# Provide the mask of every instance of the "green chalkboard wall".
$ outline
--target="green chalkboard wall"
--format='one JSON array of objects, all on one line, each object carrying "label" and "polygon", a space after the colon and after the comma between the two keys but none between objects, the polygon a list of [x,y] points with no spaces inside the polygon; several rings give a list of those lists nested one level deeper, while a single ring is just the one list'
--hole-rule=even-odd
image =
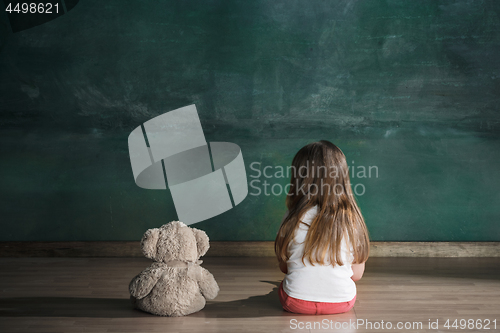
[{"label": "green chalkboard wall", "polygon": [[132,129],[160,113],[196,103],[207,141],[236,142],[242,149],[249,181],[253,181],[248,197],[231,211],[194,225],[206,231],[213,240],[274,240],[284,210],[285,195],[278,190],[288,182],[279,169],[288,165],[299,148],[310,142],[326,138],[342,148],[355,172],[353,183],[373,241],[500,241],[500,1],[335,1],[317,0],[169,1],[81,0],[71,11],[47,23],[13,34],[4,12],[0,16],[0,183],[1,241],[139,240],[145,230],[178,219],[169,191],[145,190],[135,186],[128,154],[127,137]]}]

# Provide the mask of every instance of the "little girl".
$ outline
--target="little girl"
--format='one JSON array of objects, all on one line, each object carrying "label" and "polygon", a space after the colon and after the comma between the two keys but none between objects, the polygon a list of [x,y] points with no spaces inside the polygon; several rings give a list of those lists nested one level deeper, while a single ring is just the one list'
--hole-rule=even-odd
[{"label": "little girl", "polygon": [[280,302],[286,311],[305,314],[331,314],[349,311],[354,305],[356,297],[356,286],[354,282],[362,277],[366,260],[369,254],[369,241],[368,232],[363,218],[352,192],[349,177],[349,172],[343,152],[331,142],[325,140],[309,144],[299,150],[292,162],[292,173],[290,187],[286,200],[288,210],[279,229],[274,245],[280,268],[286,275],[279,288]]}]

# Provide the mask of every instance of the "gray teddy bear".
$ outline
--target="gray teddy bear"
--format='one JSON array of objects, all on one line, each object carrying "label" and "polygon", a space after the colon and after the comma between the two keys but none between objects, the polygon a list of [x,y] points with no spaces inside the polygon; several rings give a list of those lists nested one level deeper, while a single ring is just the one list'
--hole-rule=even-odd
[{"label": "gray teddy bear", "polygon": [[153,264],[131,280],[129,287],[132,302],[137,309],[157,315],[164,316],[183,316],[199,311],[204,308],[207,299],[212,299],[217,296],[219,288],[212,274],[207,270],[201,267],[199,258],[207,252],[209,247],[209,239],[205,232],[188,226],[181,222],[173,221],[158,228],[150,229],[146,231],[141,241],[141,248],[146,257],[154,260]]}]

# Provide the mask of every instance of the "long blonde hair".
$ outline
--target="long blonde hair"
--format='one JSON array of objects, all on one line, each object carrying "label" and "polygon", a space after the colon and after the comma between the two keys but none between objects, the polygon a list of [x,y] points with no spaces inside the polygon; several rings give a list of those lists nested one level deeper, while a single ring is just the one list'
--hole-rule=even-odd
[{"label": "long blonde hair", "polygon": [[329,258],[329,264],[343,265],[341,257],[341,246],[343,239],[347,236],[353,248],[354,263],[362,263],[366,261],[369,255],[369,236],[363,217],[351,189],[348,166],[343,152],[331,142],[323,140],[306,145],[295,156],[292,162],[292,171],[290,189],[287,195],[286,202],[288,213],[280,227],[275,242],[275,252],[280,262],[285,262],[289,259],[288,246],[293,239],[296,231],[301,223],[300,218],[311,208],[318,205],[318,213],[310,224],[304,243],[304,252],[302,260],[306,259],[312,264],[324,265]]}]

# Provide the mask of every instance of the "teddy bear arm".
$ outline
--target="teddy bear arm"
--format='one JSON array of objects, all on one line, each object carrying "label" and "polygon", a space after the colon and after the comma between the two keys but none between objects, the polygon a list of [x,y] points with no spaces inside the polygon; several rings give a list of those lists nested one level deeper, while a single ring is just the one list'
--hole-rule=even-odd
[{"label": "teddy bear arm", "polygon": [[201,279],[198,281],[201,292],[206,299],[213,299],[217,296],[219,291],[219,287],[215,279],[211,273],[207,270],[203,268],[201,268],[202,270]]},{"label": "teddy bear arm", "polygon": [[156,284],[159,279],[160,275],[155,271],[146,271],[136,276],[131,282],[129,286],[129,290],[131,295],[138,299],[141,299],[148,295]]}]

